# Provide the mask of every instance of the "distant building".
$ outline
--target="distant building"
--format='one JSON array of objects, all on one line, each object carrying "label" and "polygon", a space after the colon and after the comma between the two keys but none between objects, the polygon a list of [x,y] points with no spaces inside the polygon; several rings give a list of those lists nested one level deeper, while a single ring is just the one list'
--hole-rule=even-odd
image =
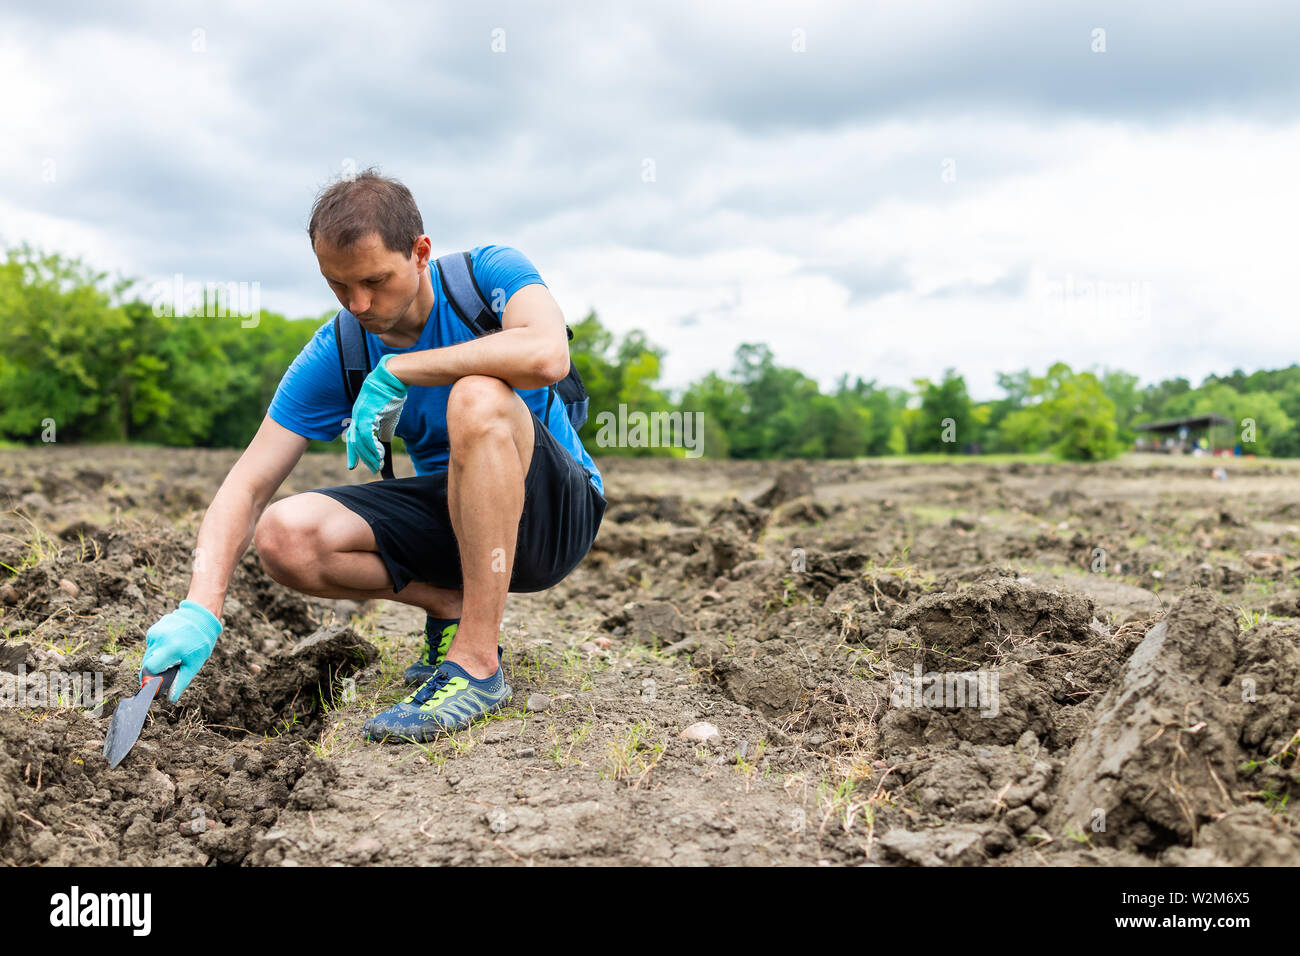
[{"label": "distant building", "polygon": [[1234,446],[1234,423],[1232,419],[1216,414],[1206,414],[1143,424],[1134,426],[1136,431],[1141,433],[1134,443],[1135,450],[1159,453],[1184,454],[1200,451],[1231,454]]}]

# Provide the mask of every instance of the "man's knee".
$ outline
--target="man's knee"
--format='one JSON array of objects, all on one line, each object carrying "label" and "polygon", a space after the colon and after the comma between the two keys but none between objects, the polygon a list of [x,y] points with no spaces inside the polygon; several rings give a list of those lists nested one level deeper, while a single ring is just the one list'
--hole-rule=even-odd
[{"label": "man's knee", "polygon": [[320,542],[318,525],[310,520],[293,497],[274,503],[265,509],[255,529],[254,543],[263,567],[273,580],[290,587],[300,587],[310,584],[311,570],[316,567]]},{"label": "man's knee", "polygon": [[469,375],[459,379],[452,385],[447,404],[447,424],[449,437],[454,448],[458,439],[462,442],[490,434],[507,435],[513,432],[516,423],[514,419],[522,406],[522,400],[506,382],[496,377],[483,375]]}]

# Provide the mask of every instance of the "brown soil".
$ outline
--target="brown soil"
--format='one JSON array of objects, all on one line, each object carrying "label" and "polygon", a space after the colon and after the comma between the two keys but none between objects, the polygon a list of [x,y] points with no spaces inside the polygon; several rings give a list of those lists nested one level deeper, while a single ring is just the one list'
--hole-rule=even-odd
[{"label": "brown soil", "polygon": [[[237,571],[216,653],[177,706],[158,702],[134,752],[112,771],[101,752],[114,701],[134,691],[146,628],[185,595],[197,523],[234,453],[51,447],[4,453],[0,492],[0,683],[34,692],[54,673],[102,674],[105,706],[0,706],[0,863],[339,864],[344,863],[876,863],[888,865],[1261,864],[1300,862],[1300,832],[1289,809],[1300,745],[1300,471],[1276,464],[1231,463],[1224,483],[1204,463],[1131,459],[1103,466],[894,462],[777,464],[612,460],[603,463],[611,505],[593,551],[571,577],[549,593],[511,596],[502,630],[512,708],[457,735],[421,748],[366,744],[361,723],[402,694],[400,673],[418,651],[422,613],[399,605],[368,606],[303,598],[271,582],[250,552]],[[309,456],[283,493],[352,480],[336,456]]]}]

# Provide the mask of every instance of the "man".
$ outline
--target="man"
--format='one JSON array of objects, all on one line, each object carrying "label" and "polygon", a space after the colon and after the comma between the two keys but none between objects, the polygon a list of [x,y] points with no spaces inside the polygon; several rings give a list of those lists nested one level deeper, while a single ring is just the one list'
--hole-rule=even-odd
[{"label": "man", "polygon": [[[499,709],[511,698],[496,643],[508,591],[543,591],[565,577],[587,553],[605,511],[602,478],[551,386],[569,372],[568,344],[563,314],[530,262],[513,247],[483,246],[472,250],[472,275],[503,329],[477,339],[453,310],[438,277],[418,208],[406,186],[369,171],[325,188],[314,204],[308,231],[322,274],[344,309],[361,323],[373,365],[353,403],[348,402],[333,319],[322,325],[285,373],[258,432],[224,481],[204,517],[198,536],[199,561],[185,602],[149,629],[142,669],[154,674],[181,665],[170,696],[175,701],[208,658],[223,627],[219,619],[232,572],[252,538],[268,575],[287,587],[319,597],[396,600],[426,610],[425,654],[405,675],[418,688],[398,704],[366,722],[370,739],[426,739]],[[346,430],[349,469],[361,463],[375,473],[384,459],[379,437],[403,437],[417,477],[318,489],[267,504],[313,439],[332,440]]]}]

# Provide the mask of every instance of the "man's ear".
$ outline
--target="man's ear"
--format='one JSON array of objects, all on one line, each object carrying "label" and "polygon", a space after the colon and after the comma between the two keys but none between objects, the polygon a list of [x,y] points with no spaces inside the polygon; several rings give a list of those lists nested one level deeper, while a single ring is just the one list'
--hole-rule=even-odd
[{"label": "man's ear", "polygon": [[417,268],[422,270],[427,268],[431,257],[431,239],[426,235],[421,235],[416,238],[412,252],[417,261]]}]

